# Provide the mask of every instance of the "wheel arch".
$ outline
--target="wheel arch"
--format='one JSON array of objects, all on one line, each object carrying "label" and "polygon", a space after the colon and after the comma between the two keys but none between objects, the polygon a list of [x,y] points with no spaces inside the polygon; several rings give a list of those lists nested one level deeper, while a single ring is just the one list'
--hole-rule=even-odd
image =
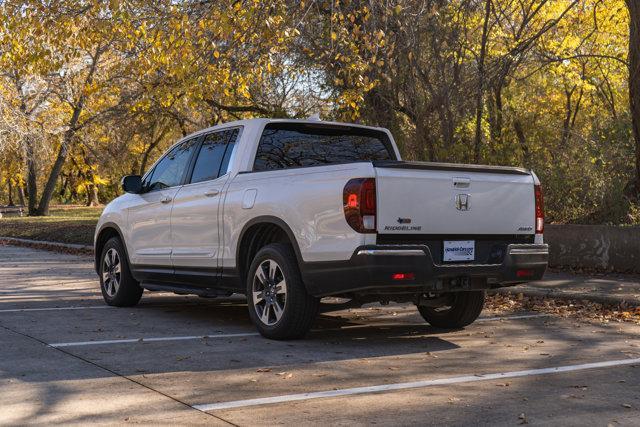
[{"label": "wheel arch", "polygon": [[302,269],[303,261],[298,243],[293,232],[286,222],[279,218],[274,216],[258,216],[248,221],[243,227],[240,233],[236,250],[236,266],[241,282],[244,283],[250,265],[253,258],[259,249],[270,243],[280,242],[289,243],[293,248],[298,266],[302,273]]},{"label": "wheel arch", "polygon": [[104,246],[108,240],[114,237],[118,237],[122,243],[125,253],[130,265],[130,260],[125,242],[123,236],[123,234],[118,225],[112,222],[107,222],[102,225],[96,236],[94,248],[94,266],[96,273],[99,273],[99,266],[101,253]]}]

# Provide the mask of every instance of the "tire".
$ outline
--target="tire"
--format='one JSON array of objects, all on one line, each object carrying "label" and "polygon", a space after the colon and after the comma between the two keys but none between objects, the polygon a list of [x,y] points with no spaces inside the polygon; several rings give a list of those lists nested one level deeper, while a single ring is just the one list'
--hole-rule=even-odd
[{"label": "tire", "polygon": [[437,308],[425,306],[418,306],[418,309],[423,318],[433,327],[445,329],[458,329],[469,325],[475,321],[479,316],[483,308],[485,299],[485,291],[464,291],[462,292],[456,292],[452,294],[452,301],[450,306]]},{"label": "tire", "polygon": [[122,241],[117,237],[113,237],[107,241],[103,248],[99,264],[99,273],[101,289],[104,300],[108,305],[120,307],[128,307],[136,305],[139,301],[143,293],[143,289],[140,285],[133,277],[130,270],[127,256]]},{"label": "tire", "polygon": [[261,335],[267,338],[279,340],[298,339],[304,337],[311,327],[317,315],[319,307],[319,299],[308,294],[303,283],[294,252],[290,245],[275,242],[260,249],[254,258],[249,269],[246,282],[249,316]]}]

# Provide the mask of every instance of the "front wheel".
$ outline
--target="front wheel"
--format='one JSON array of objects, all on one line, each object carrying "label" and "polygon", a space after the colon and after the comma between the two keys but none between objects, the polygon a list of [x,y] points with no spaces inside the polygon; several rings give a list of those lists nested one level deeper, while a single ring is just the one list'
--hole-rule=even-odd
[{"label": "front wheel", "polygon": [[317,315],[320,300],[308,294],[302,281],[295,255],[290,245],[275,243],[263,247],[256,255],[249,269],[247,280],[247,299],[250,318],[256,326],[261,335],[267,338],[284,340],[302,338],[308,331]]},{"label": "front wheel", "polygon": [[112,306],[125,307],[136,305],[139,301],[142,295],[143,291],[138,282],[132,276],[123,244],[119,238],[115,237],[108,240],[103,248],[100,260],[100,270],[99,270],[101,290],[104,299],[107,304]]},{"label": "front wheel", "polygon": [[483,308],[486,294],[485,291],[462,291],[450,294],[450,299],[445,306],[438,307],[418,306],[418,309],[423,318],[431,325],[438,328],[449,329],[458,329],[469,325],[475,321],[479,316]]}]

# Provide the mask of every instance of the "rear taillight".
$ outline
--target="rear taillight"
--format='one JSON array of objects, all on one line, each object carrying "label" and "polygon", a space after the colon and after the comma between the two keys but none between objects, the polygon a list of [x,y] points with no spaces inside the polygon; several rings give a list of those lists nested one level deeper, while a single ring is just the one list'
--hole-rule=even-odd
[{"label": "rear taillight", "polygon": [[535,234],[542,234],[544,230],[544,204],[542,186],[538,184],[534,186],[535,200]]},{"label": "rear taillight", "polygon": [[343,189],[343,200],[344,212],[347,223],[356,231],[360,233],[375,233],[376,229],[376,190],[374,178],[357,178],[349,180]]}]

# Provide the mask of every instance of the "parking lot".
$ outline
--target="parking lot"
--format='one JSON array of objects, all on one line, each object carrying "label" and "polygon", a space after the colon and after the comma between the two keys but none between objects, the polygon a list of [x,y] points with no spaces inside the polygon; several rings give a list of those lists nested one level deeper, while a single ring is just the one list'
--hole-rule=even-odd
[{"label": "parking lot", "polygon": [[10,246],[0,247],[0,424],[51,423],[138,423],[247,425],[264,424],[442,424],[465,425],[488,424],[638,425],[640,421],[640,326],[628,323],[598,323],[537,313],[484,312],[480,320],[464,330],[445,332],[427,326],[411,305],[372,306],[324,312],[308,337],[302,341],[279,342],[262,339],[250,324],[243,298],[211,299],[146,292],[138,307],[121,309],[104,306],[90,258]]}]

